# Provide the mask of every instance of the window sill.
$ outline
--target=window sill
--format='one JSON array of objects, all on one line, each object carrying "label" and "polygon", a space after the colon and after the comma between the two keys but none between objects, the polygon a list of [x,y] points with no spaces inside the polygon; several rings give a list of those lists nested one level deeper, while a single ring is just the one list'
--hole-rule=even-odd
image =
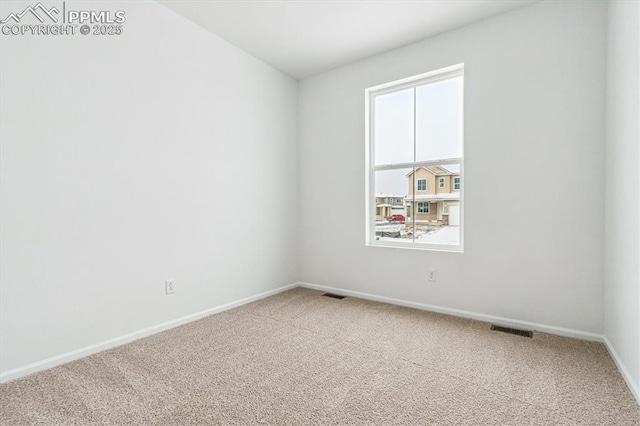
[{"label": "window sill", "polygon": [[394,248],[425,251],[450,252],[451,253],[465,253],[462,245],[429,244],[417,243],[406,243],[386,241],[374,241],[372,242],[367,242],[365,245],[369,247]]}]

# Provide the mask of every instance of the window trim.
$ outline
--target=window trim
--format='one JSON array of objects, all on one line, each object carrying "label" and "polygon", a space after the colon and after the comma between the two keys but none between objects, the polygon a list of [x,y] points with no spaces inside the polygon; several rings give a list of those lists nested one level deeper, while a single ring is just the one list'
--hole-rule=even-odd
[{"label": "window trim", "polygon": [[[417,201],[418,207],[418,211],[415,213],[420,214],[430,214],[430,201]],[[421,207],[421,205],[426,205],[426,211],[420,211]]]},{"label": "window trim", "polygon": [[[421,179],[416,179],[417,188],[416,191],[427,191],[428,189],[427,179],[425,178],[419,178]],[[420,184],[423,180],[424,182],[424,189],[420,189]]]},{"label": "window trim", "polygon": [[439,177],[439,189],[442,189],[446,187],[445,177]]},{"label": "window trim", "polygon": [[[415,172],[418,167],[425,167],[435,165],[459,165],[460,169],[459,176],[462,181],[464,174],[464,108],[465,85],[464,72],[464,62],[455,65],[383,84],[365,89],[365,204],[366,208],[365,217],[365,245],[375,247],[388,247],[421,250],[456,252],[460,253],[464,252],[464,188],[460,187],[459,191],[460,221],[460,237],[458,245],[435,244],[410,242],[380,241],[376,240],[375,229],[375,199],[375,171],[391,170],[405,168],[414,169],[414,188],[416,187]],[[375,151],[374,130],[374,101],[377,96],[460,76],[462,79],[463,104],[462,119],[462,157],[427,161],[380,165],[376,165],[374,155]],[[412,203],[414,209],[417,207]]]},{"label": "window trim", "polygon": [[[461,180],[460,176],[455,177],[454,175],[453,190],[457,190],[460,191],[461,189]],[[457,183],[456,181],[457,179]]]}]

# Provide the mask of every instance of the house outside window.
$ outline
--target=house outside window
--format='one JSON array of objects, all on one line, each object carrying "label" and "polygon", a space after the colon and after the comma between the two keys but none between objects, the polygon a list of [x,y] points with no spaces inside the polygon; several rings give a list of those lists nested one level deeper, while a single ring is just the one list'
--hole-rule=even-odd
[{"label": "house outside window", "polygon": [[[463,218],[464,192],[461,187],[461,180],[464,172],[463,141],[464,66],[459,65],[366,89],[367,105],[366,150],[367,177],[366,181],[367,203],[367,222],[366,245],[385,246],[456,251],[463,251]],[[375,207],[383,207],[376,196],[381,193],[401,195],[402,205],[396,204],[395,199],[389,199],[387,208],[394,209],[394,218],[400,215],[404,220],[384,220]],[[398,207],[402,207],[402,213],[397,212]]]}]

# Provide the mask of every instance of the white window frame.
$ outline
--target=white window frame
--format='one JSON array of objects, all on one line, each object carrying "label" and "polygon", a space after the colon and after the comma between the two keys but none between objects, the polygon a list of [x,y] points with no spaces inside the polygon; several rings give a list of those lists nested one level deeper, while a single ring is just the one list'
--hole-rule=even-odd
[{"label": "white window frame", "polygon": [[[464,252],[464,190],[460,185],[459,207],[460,205],[459,245],[420,243],[413,241],[382,241],[376,239],[375,230],[375,171],[409,169],[413,169],[414,188],[418,187],[415,173],[419,167],[455,165],[459,165],[461,182],[464,175],[464,105],[463,103],[462,153],[461,158],[442,159],[438,160],[390,164],[376,166],[374,155],[375,151],[374,128],[375,100],[377,96],[456,77],[463,77],[463,101],[464,103],[464,64],[459,64],[365,89],[365,152],[366,156],[365,185],[366,208],[365,219],[365,242],[367,246],[387,247],[454,252]],[[411,204],[415,210],[411,219],[415,225],[415,215],[418,214],[415,196],[416,189]]]},{"label": "white window frame", "polygon": [[[427,184],[427,179],[425,178],[421,178],[416,180],[417,187],[416,191],[427,191],[428,187]],[[420,189],[420,185],[423,181],[424,183],[424,188],[422,189]]]},{"label": "white window frame", "polygon": [[[461,181],[460,177],[454,177],[453,180],[454,178],[453,184],[454,188],[452,189],[456,190],[460,190],[461,188]],[[457,183],[456,181],[457,179]]]},{"label": "white window frame", "polygon": [[[430,212],[430,204],[432,204],[428,201],[421,201],[417,202],[418,207],[416,213],[419,214],[429,214]],[[421,207],[421,206],[425,206],[426,204],[426,211],[420,211]]]},{"label": "white window frame", "polygon": [[440,177],[439,180],[439,188],[441,189],[445,188],[446,184],[445,183],[445,179],[444,177]]}]

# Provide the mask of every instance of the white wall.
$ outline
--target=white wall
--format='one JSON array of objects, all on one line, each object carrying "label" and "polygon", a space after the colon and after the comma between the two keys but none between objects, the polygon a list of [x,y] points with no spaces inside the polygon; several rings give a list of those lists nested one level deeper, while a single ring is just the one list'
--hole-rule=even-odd
[{"label": "white wall", "polygon": [[[299,90],[299,209],[300,279],[305,282],[439,306],[594,333],[602,333],[604,182],[606,4],[598,2],[543,2],[427,40],[300,81]],[[465,190],[465,254],[365,246],[364,88],[463,62],[465,63]],[[434,284],[427,282],[427,268],[438,268],[438,281]]]},{"label": "white wall", "polygon": [[[155,2],[123,2],[118,6],[107,3],[105,10],[125,9],[127,18],[122,36],[1,36],[1,252],[1,368],[3,372],[154,325],[295,282],[296,278],[295,212],[296,182],[296,82]],[[2,3],[2,17],[32,3]],[[164,294],[164,279],[176,278],[177,292],[169,297]],[[81,8],[81,3],[67,2],[67,6]],[[91,10],[102,6],[91,1]]]},{"label": "white wall", "polygon": [[634,384],[636,396],[640,400],[640,247],[640,210],[639,206],[640,192],[640,152],[639,148],[640,132],[639,126],[640,114],[640,5],[636,2],[611,1],[608,8],[607,115],[605,248],[605,283],[604,300],[605,334]]}]

